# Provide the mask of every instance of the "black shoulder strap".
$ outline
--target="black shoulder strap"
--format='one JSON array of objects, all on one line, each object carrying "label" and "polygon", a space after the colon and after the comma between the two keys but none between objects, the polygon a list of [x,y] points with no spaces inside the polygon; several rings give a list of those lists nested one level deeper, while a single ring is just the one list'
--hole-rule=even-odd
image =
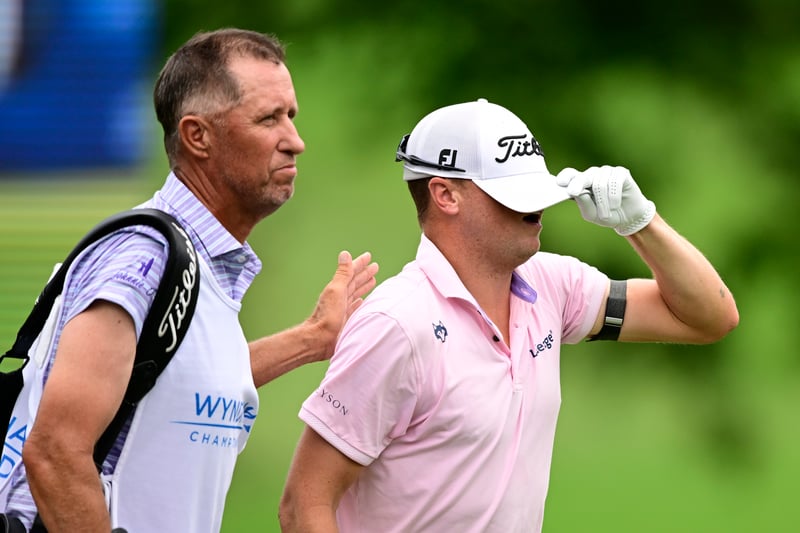
[{"label": "black shoulder strap", "polygon": [[121,212],[106,219],[89,232],[73,249],[39,295],[31,312],[23,324],[11,349],[3,356],[23,360],[22,368],[27,362],[29,349],[42,330],[56,298],[62,292],[65,278],[71,264],[84,249],[96,241],[116,231],[129,226],[142,225],[153,227],[164,235],[169,245],[169,251],[162,278],[149,313],[144,323],[137,347],[133,371],[122,405],[114,420],[108,427],[95,448],[95,462],[99,467],[116,439],[122,426],[141,398],[152,388],[158,376],[168,363],[186,334],[196,305],[199,288],[199,270],[196,252],[189,237],[174,217],[160,210],[149,208]]},{"label": "black shoulder strap", "polygon": [[[150,310],[143,325],[137,347],[132,375],[122,403],[114,418],[96,444],[94,452],[94,460],[98,470],[117,438],[121,429],[139,402],[155,384],[158,377],[170,361],[186,334],[196,306],[199,289],[199,268],[195,249],[188,235],[174,218],[161,211],[153,209],[139,209],[118,215],[122,217],[135,217],[134,225],[147,224],[162,232],[168,240],[169,252],[163,275]],[[140,210],[146,212],[148,219],[139,219]]]}]

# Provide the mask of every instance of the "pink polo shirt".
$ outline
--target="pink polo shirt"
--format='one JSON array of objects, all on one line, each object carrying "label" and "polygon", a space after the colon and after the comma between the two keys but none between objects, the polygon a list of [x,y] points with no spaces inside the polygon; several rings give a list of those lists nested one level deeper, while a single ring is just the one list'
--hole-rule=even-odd
[{"label": "pink polo shirt", "polygon": [[341,452],[367,468],[341,500],[337,515],[341,532],[499,532],[506,533],[540,531],[549,476],[556,422],[560,404],[559,356],[561,343],[577,343],[588,334],[599,310],[609,278],[596,269],[570,257],[541,252],[517,269],[511,297],[510,343],[502,340],[498,329],[482,311],[438,249],[423,235],[416,258],[397,275],[383,282],[348,321],[322,384],[303,404],[299,417]]}]

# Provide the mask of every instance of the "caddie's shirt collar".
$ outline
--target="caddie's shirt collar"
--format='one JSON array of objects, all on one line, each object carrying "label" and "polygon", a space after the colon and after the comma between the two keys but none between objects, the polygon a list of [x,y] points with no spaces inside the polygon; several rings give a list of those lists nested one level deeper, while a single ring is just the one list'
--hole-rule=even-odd
[{"label": "caddie's shirt collar", "polygon": [[[468,291],[453,268],[435,244],[426,236],[422,234],[416,257],[417,264],[443,296],[447,298],[459,298],[472,303],[475,307],[479,307],[473,296]],[[515,270],[512,274],[510,292],[522,300],[531,304],[536,303],[537,293]]]},{"label": "caddie's shirt collar", "polygon": [[[176,216],[183,225],[188,227],[193,231],[207,253],[208,257],[212,259],[227,255],[232,252],[247,255],[249,263],[254,259],[259,271],[261,267],[261,262],[246,241],[243,245],[226,229],[197,197],[176,177],[174,173],[170,173],[164,185],[156,195],[157,199],[163,201],[170,206]],[[256,266],[251,263],[250,268]]]},{"label": "caddie's shirt collar", "polygon": [[262,263],[248,243],[240,243],[216,218],[205,206],[174,174],[170,173],[163,187],[154,197],[156,207],[161,207],[175,216],[188,231],[200,257],[209,265],[217,281],[226,293],[236,301],[240,302],[256,276],[262,270]]}]

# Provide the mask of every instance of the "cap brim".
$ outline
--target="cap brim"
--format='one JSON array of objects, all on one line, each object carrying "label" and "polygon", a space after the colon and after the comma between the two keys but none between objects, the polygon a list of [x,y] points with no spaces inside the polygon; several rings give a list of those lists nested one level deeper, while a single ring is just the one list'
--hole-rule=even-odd
[{"label": "cap brim", "polygon": [[534,174],[526,174],[489,179],[476,179],[472,182],[501,204],[516,212],[525,213],[537,212],[571,198],[565,187],[557,185],[555,177],[548,173],[538,173]]}]

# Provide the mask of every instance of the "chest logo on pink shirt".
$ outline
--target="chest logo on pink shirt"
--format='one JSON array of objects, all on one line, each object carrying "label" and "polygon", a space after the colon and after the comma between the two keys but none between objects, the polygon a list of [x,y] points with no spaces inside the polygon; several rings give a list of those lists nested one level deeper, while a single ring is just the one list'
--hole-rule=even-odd
[{"label": "chest logo on pink shirt", "polygon": [[550,330],[547,336],[544,337],[540,343],[536,344],[535,349],[528,349],[532,357],[535,358],[544,352],[544,351],[549,350],[553,347],[555,343],[553,335],[552,330]]},{"label": "chest logo on pink shirt", "polygon": [[440,320],[438,324],[432,324],[435,337],[443,343],[446,341],[447,334],[447,330]]}]

